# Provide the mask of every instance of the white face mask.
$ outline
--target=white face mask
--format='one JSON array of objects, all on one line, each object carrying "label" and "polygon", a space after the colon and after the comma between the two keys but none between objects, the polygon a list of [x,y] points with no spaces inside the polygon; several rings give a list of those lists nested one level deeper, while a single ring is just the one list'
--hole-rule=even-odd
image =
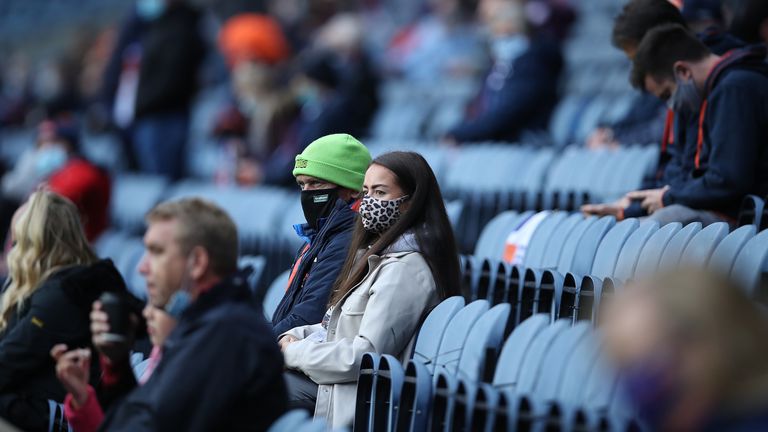
[{"label": "white face mask", "polygon": [[191,274],[193,263],[192,256],[189,256],[187,260],[187,265],[181,279],[180,287],[176,292],[172,294],[167,303],[163,308],[167,313],[177,320],[179,320],[182,315],[192,302],[191,292],[192,286],[192,278]]},{"label": "white face mask", "polygon": [[66,150],[60,145],[49,145],[36,151],[35,168],[36,174],[40,177],[44,178],[49,176],[63,167],[66,163],[68,158]]},{"label": "white face mask", "polygon": [[529,46],[529,41],[527,37],[521,34],[507,36],[495,37],[491,40],[491,50],[494,61],[498,63],[509,64],[525,52]]}]

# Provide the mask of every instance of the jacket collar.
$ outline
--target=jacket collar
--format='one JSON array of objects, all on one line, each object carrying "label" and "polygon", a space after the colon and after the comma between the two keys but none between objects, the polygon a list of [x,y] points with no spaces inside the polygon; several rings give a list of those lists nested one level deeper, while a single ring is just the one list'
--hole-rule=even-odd
[{"label": "jacket collar", "polygon": [[329,230],[335,230],[338,228],[348,226],[354,219],[356,215],[355,207],[357,200],[353,201],[352,203],[346,202],[342,199],[338,199],[331,213],[328,217],[319,219],[317,229],[310,227],[308,223],[297,224],[293,225],[294,230],[299,237],[306,243],[312,243],[315,237],[326,228],[326,224]]},{"label": "jacket collar", "polygon": [[753,45],[743,48],[730,50],[724,54],[708,75],[705,86],[705,92],[704,96],[707,97],[722,76],[724,71],[737,66],[750,66],[763,69],[764,71],[768,70],[765,60],[768,48],[764,45],[761,44],[757,45]]}]

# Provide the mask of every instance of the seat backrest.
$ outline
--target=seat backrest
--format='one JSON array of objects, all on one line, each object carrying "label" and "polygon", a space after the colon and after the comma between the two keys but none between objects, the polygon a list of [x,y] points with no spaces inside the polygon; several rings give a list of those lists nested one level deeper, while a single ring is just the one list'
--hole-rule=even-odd
[{"label": "seat backrest", "polygon": [[251,291],[252,295],[256,295],[261,277],[266,264],[266,259],[262,256],[245,255],[238,258],[238,266],[240,270],[244,270],[250,266],[251,271],[248,275],[247,280],[248,286]]},{"label": "seat backrest", "polygon": [[481,300],[477,300],[469,304],[456,313],[446,328],[445,333],[451,336],[441,341],[437,356],[427,365],[431,373],[436,373],[437,369],[441,369],[451,374],[455,374],[461,355],[462,350],[468,335],[477,320],[491,307],[487,300]]},{"label": "seat backrest", "polygon": [[532,395],[539,400],[553,400],[557,398],[561,382],[566,370],[570,368],[573,353],[580,342],[591,330],[591,323],[585,322],[579,322],[558,335],[546,354],[543,361],[539,379]]},{"label": "seat backrest", "polygon": [[682,224],[675,222],[663,226],[650,237],[642,249],[634,273],[634,277],[651,275],[658,269],[661,257],[668,244],[671,240],[682,228]]},{"label": "seat backrest", "polygon": [[579,244],[582,238],[590,227],[598,221],[598,218],[591,216],[580,221],[568,234],[566,239],[562,245],[562,248],[557,262],[556,269],[562,273],[566,273],[570,271],[573,266],[573,261]]},{"label": "seat backrest", "polygon": [[445,331],[452,318],[465,306],[465,301],[463,297],[459,296],[454,296],[444,300],[431,311],[420,328],[414,350],[413,359],[426,363],[436,357]]},{"label": "seat backrest", "polygon": [[294,431],[305,423],[309,416],[306,410],[296,409],[287,412],[277,419],[268,430],[268,432],[273,432]]},{"label": "seat backrest", "polygon": [[143,174],[137,175],[124,175],[115,176],[112,187],[112,198],[110,202],[110,214],[114,226],[131,233],[140,233],[144,226],[144,215],[158,202],[168,186],[168,181],[164,176]]},{"label": "seat backrest", "polygon": [[587,229],[578,244],[574,252],[571,267],[569,268],[558,268],[563,273],[570,272],[576,275],[583,276],[589,274],[593,264],[597,250],[602,240],[616,223],[614,216],[606,216],[599,219]]},{"label": "seat backrest", "polygon": [[566,212],[553,212],[540,223],[534,232],[529,242],[523,262],[524,266],[530,268],[541,268],[543,263],[547,245],[552,235],[560,223],[565,220],[568,215]]},{"label": "seat backrest", "polygon": [[709,263],[710,268],[725,275],[729,275],[738,254],[745,245],[756,233],[756,227],[753,225],[745,225],[735,230],[728,235],[720,242],[710,258]]},{"label": "seat backrest", "polygon": [[655,221],[645,221],[634,231],[626,241],[620,253],[612,276],[618,280],[625,281],[630,279],[634,276],[635,270],[637,264],[642,250],[646,243],[659,228],[659,223]]},{"label": "seat backrest", "polygon": [[674,237],[670,240],[661,257],[658,268],[662,269],[675,268],[679,263],[683,253],[688,244],[698,232],[702,231],[702,224],[699,222],[694,222],[687,225],[677,232]]},{"label": "seat backrest", "polygon": [[461,378],[470,382],[490,381],[496,362],[500,348],[504,340],[504,335],[511,312],[511,304],[499,304],[484,313],[474,324],[468,335],[461,353],[457,371]]},{"label": "seat backrest", "polygon": [[281,274],[272,282],[267,291],[263,302],[264,312],[267,319],[271,320],[273,315],[285,293],[290,275],[290,271],[286,271]]},{"label": "seat backrest", "polygon": [[531,394],[535,389],[538,381],[542,372],[542,365],[546,354],[556,339],[558,335],[568,329],[571,323],[571,319],[561,319],[556,321],[539,333],[529,348],[522,365],[517,383],[516,392],[523,394]]},{"label": "seat backrest", "polygon": [[733,277],[742,283],[749,294],[753,295],[758,288],[764,274],[768,268],[768,229],[759,233],[748,241],[738,254],[731,273]]},{"label": "seat backrest", "polygon": [[563,372],[559,393],[559,398],[563,403],[571,405],[578,405],[582,400],[585,390],[585,377],[589,376],[594,365],[596,357],[599,355],[599,343],[594,332],[588,332],[578,343],[570,357],[566,368]]},{"label": "seat backrest", "polygon": [[483,258],[492,258],[497,259],[501,256],[495,256],[495,245],[497,244],[499,233],[503,228],[511,225],[518,218],[518,213],[514,211],[506,211],[496,216],[483,227],[482,231],[475,247],[474,255]]},{"label": "seat backrest", "polygon": [[541,269],[556,269],[558,264],[563,247],[571,232],[585,218],[580,214],[572,214],[560,223],[558,225],[547,242],[544,253],[542,257]]},{"label": "seat backrest", "polygon": [[693,237],[686,247],[681,257],[681,263],[698,266],[707,266],[711,255],[717,246],[729,233],[729,227],[727,223],[723,222],[718,222],[710,225],[704,228]]},{"label": "seat backrest", "polygon": [[640,225],[637,219],[631,218],[620,222],[613,226],[605,235],[600,242],[593,261],[590,274],[601,279],[612,276],[621,251],[628,238]]},{"label": "seat backrest", "polygon": [[527,211],[518,214],[516,218],[512,219],[509,224],[500,227],[496,234],[495,240],[492,245],[492,258],[498,260],[504,257],[508,237],[509,237],[511,233],[520,229],[537,213],[531,211]]},{"label": "seat backrest", "polygon": [[504,343],[501,353],[498,360],[493,382],[494,386],[505,387],[511,386],[513,387],[517,384],[521,367],[526,354],[532,343],[540,332],[549,326],[550,318],[549,314],[537,314],[530,317],[518,325]]}]

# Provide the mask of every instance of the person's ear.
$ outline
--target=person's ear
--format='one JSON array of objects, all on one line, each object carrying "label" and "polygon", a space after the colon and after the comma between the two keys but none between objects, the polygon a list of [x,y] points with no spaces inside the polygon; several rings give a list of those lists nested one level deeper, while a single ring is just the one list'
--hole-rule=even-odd
[{"label": "person's ear", "polygon": [[686,80],[692,79],[692,71],[689,64],[684,61],[676,61],[673,65],[673,73],[675,77],[679,79]]},{"label": "person's ear", "polygon": [[195,246],[192,251],[189,258],[190,274],[193,280],[200,279],[205,274],[209,267],[210,259],[208,252],[201,246]]}]

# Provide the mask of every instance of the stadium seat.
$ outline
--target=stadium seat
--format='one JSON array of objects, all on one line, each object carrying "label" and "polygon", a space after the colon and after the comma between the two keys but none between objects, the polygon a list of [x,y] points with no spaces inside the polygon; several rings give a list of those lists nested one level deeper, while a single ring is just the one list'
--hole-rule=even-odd
[{"label": "stadium seat", "polygon": [[144,229],[144,217],[160,200],[169,184],[168,180],[161,176],[142,174],[124,174],[114,177],[112,188],[112,196],[110,202],[110,213],[113,227],[130,234],[141,235]]},{"label": "stadium seat", "polygon": [[677,234],[682,229],[682,224],[678,223],[671,223],[663,226],[650,237],[642,249],[636,266],[634,276],[647,276],[656,272],[659,267],[662,255],[668,244]]},{"label": "stadium seat", "polygon": [[538,269],[544,267],[544,257],[547,250],[547,246],[550,240],[557,228],[569,215],[565,212],[554,212],[549,215],[538,225],[531,238],[524,256],[523,263],[525,267]]},{"label": "stadium seat", "polygon": [[622,281],[626,281],[633,278],[642,251],[644,247],[649,240],[659,229],[659,223],[654,221],[645,221],[630,235],[620,252],[612,278]]},{"label": "stadium seat", "polygon": [[410,361],[406,368],[404,381],[400,399],[400,406],[398,410],[398,417],[395,430],[399,432],[418,432],[427,430],[430,418],[429,411],[431,405],[432,393],[432,376],[426,365],[418,361]]},{"label": "stadium seat", "polygon": [[718,245],[729,233],[729,227],[727,223],[723,222],[719,222],[710,225],[704,228],[694,236],[685,248],[681,257],[680,263],[685,265],[704,266],[708,264],[711,255]]},{"label": "stadium seat", "polygon": [[737,256],[741,250],[750,239],[756,235],[756,225],[745,225],[735,230],[726,236],[718,245],[714,251],[709,261],[709,267],[725,275],[730,274]]},{"label": "stadium seat", "polygon": [[678,231],[675,235],[669,242],[664,250],[659,263],[659,270],[673,268],[678,265],[685,249],[694,236],[702,230],[702,224],[699,222],[695,222],[687,225]]},{"label": "stadium seat", "polygon": [[553,232],[546,244],[545,252],[542,257],[541,269],[557,269],[559,260],[565,244],[571,233],[577,226],[586,219],[580,214],[572,214],[562,221]]},{"label": "stadium seat", "polygon": [[437,356],[433,359],[435,375],[441,370],[452,375],[456,373],[460,359],[462,350],[468,336],[477,320],[490,309],[490,304],[485,300],[477,300],[467,305],[455,314],[446,328],[445,334],[452,336],[449,338],[445,338],[441,341]]},{"label": "stadium seat", "polygon": [[288,280],[290,276],[290,271],[286,271],[279,276],[270,284],[263,301],[264,312],[268,321],[271,321],[272,317],[280,302],[285,294],[288,283]]},{"label": "stadium seat", "polygon": [[768,270],[768,231],[762,231],[748,240],[736,257],[731,274],[731,276],[743,284],[748,293],[754,298],[765,300],[765,293],[761,292],[762,285],[765,280],[765,275]]},{"label": "stadium seat", "polygon": [[499,351],[505,336],[511,310],[510,304],[500,304],[493,307],[482,315],[474,324],[465,341],[457,369],[457,375],[462,379],[470,382],[483,381],[491,381]]},{"label": "stadium seat", "polygon": [[601,279],[614,276],[617,263],[625,244],[632,234],[636,231],[640,224],[637,219],[627,219],[618,223],[607,232],[600,242],[594,257],[591,270],[589,274]]},{"label": "stadium seat", "polygon": [[372,390],[375,394],[373,401],[372,417],[369,423],[372,427],[368,429],[374,432],[387,432],[394,429],[400,403],[400,397],[404,379],[404,370],[399,360],[390,355],[382,355],[379,361],[378,372],[374,378],[376,381]]},{"label": "stadium seat", "polygon": [[307,411],[297,409],[289,411],[284,414],[273,423],[268,432],[278,432],[295,431],[303,425],[309,418]]},{"label": "stadium seat", "polygon": [[252,256],[248,255],[239,257],[238,262],[238,266],[241,271],[247,272],[247,282],[253,296],[256,298],[263,270],[266,265],[266,258],[259,256]]},{"label": "stadium seat", "polygon": [[434,369],[434,359],[437,358],[439,350],[445,331],[452,319],[465,305],[464,297],[454,296],[444,300],[431,311],[420,328],[414,350],[412,358],[417,361],[426,365],[431,373]]},{"label": "stadium seat", "polygon": [[748,195],[743,199],[737,221],[737,226],[753,225],[756,227],[760,227],[765,205],[764,200],[759,197],[752,195]]},{"label": "stadium seat", "polygon": [[381,356],[375,353],[364,353],[361,359],[360,368],[358,375],[356,397],[355,415],[353,425],[353,431],[358,432],[366,432],[372,430],[373,426],[372,422],[376,392],[377,377],[381,359]]}]

